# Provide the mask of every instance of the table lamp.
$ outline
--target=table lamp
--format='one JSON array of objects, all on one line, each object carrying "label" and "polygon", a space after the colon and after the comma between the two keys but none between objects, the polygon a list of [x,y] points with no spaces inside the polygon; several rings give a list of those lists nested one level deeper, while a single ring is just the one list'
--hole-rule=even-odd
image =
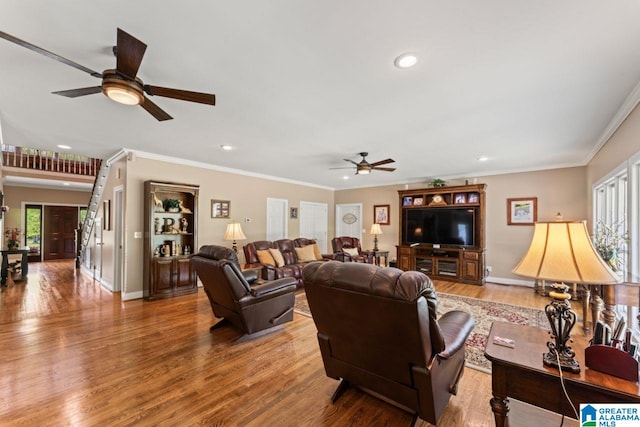
[{"label": "table lamp", "polygon": [[552,285],[552,290],[549,294],[553,299],[544,309],[550,324],[552,341],[546,342],[549,352],[542,355],[544,365],[558,368],[572,372],[580,372],[579,363],[574,359],[575,353],[568,343],[571,331],[576,321],[576,314],[571,309],[569,301],[571,297],[567,292],[568,286],[563,283],[596,284],[615,284],[621,282],[621,278],[616,275],[599,256],[588,234],[586,221],[558,221],[554,222],[535,222],[534,234],[529,249],[518,265],[514,268],[513,273],[526,277],[559,282]]},{"label": "table lamp", "polygon": [[238,253],[237,244],[236,240],[243,240],[247,239],[242,230],[240,223],[236,222],[231,223],[227,224],[226,233],[225,231],[224,240],[226,241],[233,240],[232,248],[236,254]]},{"label": "table lamp", "polygon": [[374,235],[374,251],[378,251],[378,240],[377,235],[383,234],[379,223],[375,223],[371,225],[370,234]]}]

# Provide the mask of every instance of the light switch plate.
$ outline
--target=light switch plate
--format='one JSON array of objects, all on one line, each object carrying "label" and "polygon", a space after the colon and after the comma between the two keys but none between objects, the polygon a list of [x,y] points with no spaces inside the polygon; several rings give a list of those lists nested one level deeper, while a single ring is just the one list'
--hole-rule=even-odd
[{"label": "light switch plate", "polygon": [[137,231],[139,232],[134,232],[134,239],[141,239],[142,237],[142,232]]}]

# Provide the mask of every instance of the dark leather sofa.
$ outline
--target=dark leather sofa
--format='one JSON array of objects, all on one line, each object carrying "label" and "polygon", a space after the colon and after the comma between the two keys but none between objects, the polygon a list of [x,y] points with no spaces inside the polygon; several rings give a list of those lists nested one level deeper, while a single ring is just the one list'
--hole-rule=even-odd
[{"label": "dark leather sofa", "polygon": [[224,325],[228,322],[246,334],[252,334],[269,329],[287,322],[293,320],[293,307],[295,298],[296,282],[295,278],[286,278],[270,281],[266,281],[259,278],[255,270],[240,271],[237,255],[233,250],[223,246],[208,245],[200,248],[199,252],[191,257],[191,263],[202,283],[209,300],[215,317],[225,319],[216,323],[209,330],[213,330]]},{"label": "dark leather sofa", "polygon": [[[295,239],[283,239],[275,241],[258,241],[249,243],[244,245],[243,249],[245,256],[245,268],[262,269],[262,278],[266,280],[272,280],[287,277],[292,277],[296,279],[298,288],[303,288],[302,270],[306,263],[300,262],[297,255],[295,248],[301,248],[316,243],[315,240],[304,238],[297,238]],[[279,249],[283,257],[285,266],[280,267],[261,263],[258,257],[258,250],[267,250],[271,248]],[[322,254],[322,259],[333,259],[333,255]]]},{"label": "dark leather sofa", "polygon": [[331,401],[335,401],[350,384],[384,398],[415,414],[412,425],[418,417],[436,425],[452,394],[457,393],[457,385],[464,369],[465,341],[474,326],[474,320],[469,314],[459,311],[451,311],[436,319],[437,297],[431,280],[422,273],[414,271],[404,272],[395,268],[383,268],[368,264],[356,263],[329,262],[308,264],[303,272],[308,303],[318,331],[317,337],[327,376],[342,380]]}]

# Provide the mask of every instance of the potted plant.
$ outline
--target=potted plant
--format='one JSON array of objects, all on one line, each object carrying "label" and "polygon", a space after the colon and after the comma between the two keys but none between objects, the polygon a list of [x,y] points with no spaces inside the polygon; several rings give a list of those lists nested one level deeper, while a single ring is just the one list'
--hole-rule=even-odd
[{"label": "potted plant", "polygon": [[175,199],[168,198],[163,200],[163,207],[165,211],[172,212],[179,212],[180,208],[180,201],[177,199]]},{"label": "potted plant", "polygon": [[13,250],[18,248],[20,243],[20,238],[21,230],[15,227],[13,228],[7,228],[4,233],[7,240],[7,246],[9,250]]},{"label": "potted plant", "polygon": [[444,180],[437,178],[432,180],[431,180],[429,184],[433,187],[435,188],[444,187],[446,186],[446,182]]},{"label": "potted plant", "polygon": [[625,243],[628,239],[628,233],[621,230],[621,223],[617,223],[608,225],[601,221],[598,221],[594,234],[593,239],[594,246],[598,252],[600,256],[614,272],[621,271],[624,266],[624,258],[623,256]]}]

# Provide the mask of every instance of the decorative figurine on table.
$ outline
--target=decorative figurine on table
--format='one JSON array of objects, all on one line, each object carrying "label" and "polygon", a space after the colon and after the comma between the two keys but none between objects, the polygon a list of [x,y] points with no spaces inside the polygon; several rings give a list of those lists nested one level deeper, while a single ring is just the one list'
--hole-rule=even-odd
[{"label": "decorative figurine on table", "polygon": [[179,208],[181,213],[191,213],[191,210],[188,208],[184,206],[184,202],[181,199],[179,202]]},{"label": "decorative figurine on table", "polygon": [[188,231],[188,222],[186,218],[181,218],[180,221],[180,231],[183,233],[187,233]]}]

